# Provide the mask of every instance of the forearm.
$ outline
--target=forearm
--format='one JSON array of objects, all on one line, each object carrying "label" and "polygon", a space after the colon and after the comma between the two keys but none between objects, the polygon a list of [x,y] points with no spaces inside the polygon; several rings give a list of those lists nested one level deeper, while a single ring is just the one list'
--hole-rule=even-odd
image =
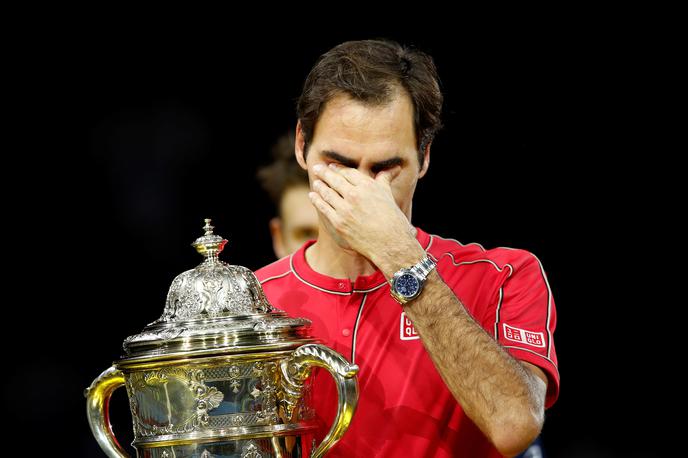
[{"label": "forearm", "polygon": [[[546,386],[544,381],[507,354],[473,319],[435,270],[428,276],[423,293],[404,307],[436,367],[449,389],[468,415],[495,445],[500,452],[506,455],[516,454],[535,438],[542,424]],[[313,185],[314,192],[309,194],[314,205],[328,222],[327,230],[333,234],[333,238],[370,260],[390,279],[398,269],[417,264],[426,254],[414,236],[414,229],[395,202],[390,183],[395,175],[390,171],[379,172],[373,180],[354,169],[335,166],[313,166],[313,172],[324,181],[317,180]]]},{"label": "forearm", "polygon": [[[428,353],[447,386],[466,413],[497,447],[504,454],[517,453],[536,437],[542,424],[544,408],[544,397],[543,382],[529,370],[507,353],[471,316],[437,272],[433,271],[428,277],[423,292],[418,298],[404,306],[406,314],[414,324]],[[425,255],[410,247],[397,255],[405,266],[418,262],[410,260]],[[399,261],[389,263],[379,262],[386,265],[383,271],[389,277]]]}]

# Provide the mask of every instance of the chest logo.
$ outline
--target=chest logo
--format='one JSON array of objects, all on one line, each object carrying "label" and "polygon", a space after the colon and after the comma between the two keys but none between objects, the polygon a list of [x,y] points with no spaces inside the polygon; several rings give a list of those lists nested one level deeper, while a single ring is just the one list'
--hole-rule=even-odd
[{"label": "chest logo", "polygon": [[508,340],[525,344],[540,348],[545,348],[544,335],[542,332],[537,332],[529,331],[515,327],[510,326],[503,322],[504,337]]},{"label": "chest logo", "polygon": [[413,324],[410,319],[406,315],[403,311],[400,318],[400,340],[417,340],[420,338]]}]

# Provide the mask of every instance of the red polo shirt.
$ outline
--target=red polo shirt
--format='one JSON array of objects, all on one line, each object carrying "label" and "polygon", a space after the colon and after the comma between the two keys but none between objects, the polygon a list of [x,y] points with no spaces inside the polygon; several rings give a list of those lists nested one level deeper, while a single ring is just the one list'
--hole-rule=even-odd
[{"label": "red polo shirt", "polygon": [[[325,276],[311,269],[305,260],[305,251],[315,241],[309,241],[292,255],[258,270],[256,274],[272,304],[293,316],[309,318],[313,323],[313,334],[325,344],[359,366],[360,400],[349,429],[328,456],[433,457],[486,457],[501,456],[463,411],[445,385],[400,305],[390,296],[389,285],[380,271],[353,281]],[[540,367],[549,378],[546,406],[551,406],[558,396],[559,380],[556,355],[552,336],[556,323],[555,305],[544,270],[536,257],[527,251],[502,248],[487,250],[477,244],[463,245],[457,241],[428,234],[418,228],[417,240],[437,262],[438,272],[476,321],[514,357]],[[321,427],[318,442],[328,430],[335,413],[337,395],[335,386],[324,371],[315,370],[313,403]]]}]

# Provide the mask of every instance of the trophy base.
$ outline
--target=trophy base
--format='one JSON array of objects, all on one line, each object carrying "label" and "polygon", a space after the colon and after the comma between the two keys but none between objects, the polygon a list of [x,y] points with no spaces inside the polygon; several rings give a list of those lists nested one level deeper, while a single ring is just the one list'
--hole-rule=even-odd
[{"label": "trophy base", "polygon": [[309,438],[302,435],[284,436],[205,443],[145,448],[140,448],[137,452],[138,458],[296,458],[307,457],[310,453]]}]

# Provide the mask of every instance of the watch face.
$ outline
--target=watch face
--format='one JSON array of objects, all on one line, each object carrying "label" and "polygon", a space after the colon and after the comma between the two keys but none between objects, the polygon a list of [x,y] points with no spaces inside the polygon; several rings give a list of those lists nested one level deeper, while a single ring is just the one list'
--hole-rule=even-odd
[{"label": "watch face", "polygon": [[394,286],[396,292],[405,297],[412,297],[418,293],[420,286],[418,279],[413,275],[409,273],[404,273],[396,279]]}]

